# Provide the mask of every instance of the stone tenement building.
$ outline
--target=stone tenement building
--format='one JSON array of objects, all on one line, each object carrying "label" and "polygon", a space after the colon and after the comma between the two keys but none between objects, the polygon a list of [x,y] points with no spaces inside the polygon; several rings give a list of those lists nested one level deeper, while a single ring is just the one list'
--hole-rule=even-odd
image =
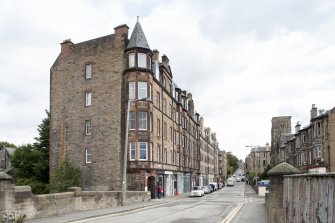
[{"label": "stone tenement building", "polygon": [[225,151],[224,150],[220,150],[219,153],[219,174],[221,178],[221,180],[226,179],[227,177],[227,156]]},{"label": "stone tenement building", "polygon": [[279,148],[280,158],[277,162],[286,162],[296,167],[305,172],[316,172],[320,173],[325,172],[335,172],[335,107],[328,111],[320,110],[319,114],[316,106],[313,103],[310,113],[310,123],[302,128],[300,123],[298,122],[295,127],[295,134],[291,133],[281,138],[281,144]]},{"label": "stone tenement building", "polygon": [[245,160],[246,170],[249,172],[253,172],[255,173],[257,171],[259,177],[259,174],[263,173],[267,166],[267,165],[271,165],[271,154],[270,147],[269,143],[265,143],[267,144],[263,147],[258,147],[252,148],[251,152],[248,154]]},{"label": "stone tenement building", "polygon": [[[129,190],[151,191],[154,198],[157,184],[163,185],[164,194],[168,196],[189,191],[191,187],[197,184],[205,184],[218,178],[218,153],[219,149],[216,135],[203,126],[203,119],[195,110],[192,94],[178,87],[174,82],[168,57],[164,54],[160,59],[158,50],[151,50],[139,22],[137,22],[129,40],[127,25],[121,25],[115,28],[114,34],[75,44],[68,40],[61,43],[61,52],[51,68],[50,107],[51,120],[50,127],[50,173],[52,175],[58,163],[67,158],[82,171],[82,185],[85,190],[120,190],[122,185],[122,169],[124,152],[127,151],[127,184]],[[130,130],[126,135],[126,122]],[[128,143],[125,151],[126,136]]]}]

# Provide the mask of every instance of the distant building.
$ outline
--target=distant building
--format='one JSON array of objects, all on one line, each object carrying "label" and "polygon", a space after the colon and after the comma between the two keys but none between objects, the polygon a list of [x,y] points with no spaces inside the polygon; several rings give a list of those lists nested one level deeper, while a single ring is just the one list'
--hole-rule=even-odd
[{"label": "distant building", "polygon": [[267,166],[267,165],[271,165],[271,154],[270,147],[269,143],[265,143],[267,144],[263,147],[253,147],[250,152],[247,156],[245,161],[246,171],[247,172],[251,172],[259,174],[263,173]]},{"label": "distant building", "polygon": [[280,159],[276,162],[281,162],[285,161],[305,172],[335,172],[335,108],[328,111],[320,110],[318,115],[317,107],[313,103],[310,113],[310,122],[302,128],[300,123],[298,122],[295,127],[295,133],[286,134],[287,137],[282,137],[280,149],[281,153]]},{"label": "distant building", "polygon": [[224,150],[220,150],[219,153],[219,174],[221,178],[221,180],[226,179],[227,177],[227,156],[225,151]]},{"label": "distant building", "polygon": [[[219,174],[218,161],[218,142],[215,134],[213,134],[200,123],[200,115],[195,110],[195,104],[191,93],[184,90],[175,84],[168,58],[165,54],[160,58],[158,50],[151,50],[139,22],[137,22],[128,40],[128,25],[121,25],[115,28],[114,34],[75,44],[69,40],[65,40],[61,45],[61,52],[51,68],[50,105],[50,174],[52,175],[58,163],[67,158],[82,171],[83,186],[84,190],[120,190],[122,185],[122,167],[126,141],[127,160],[127,185],[129,190],[151,191],[152,197],[156,196],[156,185],[163,185],[164,196],[172,196],[176,194],[188,192],[192,186],[198,184],[202,185],[209,181],[214,181]],[[126,129],[126,124],[129,117],[128,133]]]},{"label": "distant building", "polygon": [[297,167],[301,170],[307,172],[335,172],[335,108],[328,111],[320,111],[318,115],[317,107],[313,104],[310,114],[310,123],[302,128],[300,123],[298,122],[295,127],[295,133],[291,139],[287,142],[285,146],[286,162]]}]

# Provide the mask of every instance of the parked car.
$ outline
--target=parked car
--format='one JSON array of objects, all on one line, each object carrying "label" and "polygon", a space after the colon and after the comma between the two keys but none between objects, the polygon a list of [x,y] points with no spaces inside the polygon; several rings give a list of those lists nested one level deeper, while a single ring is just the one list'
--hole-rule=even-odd
[{"label": "parked car", "polygon": [[204,192],[201,186],[194,186],[191,191],[190,196],[193,197],[197,196],[200,197],[204,196]]},{"label": "parked car", "polygon": [[216,191],[215,190],[215,186],[212,184],[207,185],[210,186],[212,188],[212,192]]},{"label": "parked car", "polygon": [[227,182],[227,186],[234,186],[234,179],[232,178],[228,178]]},{"label": "parked car", "polygon": [[209,194],[210,193],[210,189],[206,186],[202,186],[202,188],[204,192],[204,194]]},{"label": "parked car", "polygon": [[207,187],[208,187],[210,193],[212,193],[214,191],[212,186],[208,185]]}]

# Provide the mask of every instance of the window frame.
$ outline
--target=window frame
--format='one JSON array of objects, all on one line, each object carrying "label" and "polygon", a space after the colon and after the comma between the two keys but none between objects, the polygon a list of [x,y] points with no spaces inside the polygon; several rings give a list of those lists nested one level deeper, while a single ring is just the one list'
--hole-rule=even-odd
[{"label": "window frame", "polygon": [[138,81],[137,85],[137,89],[138,99],[148,98],[148,86],[147,82],[143,81]]},{"label": "window frame", "polygon": [[87,63],[89,64],[85,64],[85,79],[87,80],[92,79],[93,67],[91,63]]},{"label": "window frame", "polygon": [[157,137],[160,137],[160,119],[157,119]]},{"label": "window frame", "polygon": [[85,120],[85,135],[88,136],[92,134],[92,129],[91,120]]},{"label": "window frame", "polygon": [[92,92],[90,91],[86,91],[85,94],[85,107],[90,107],[92,104]]},{"label": "window frame", "polygon": [[[139,111],[138,114],[138,129],[141,130],[146,130],[148,129],[147,118],[148,114],[147,116],[147,112],[143,111]],[[142,115],[145,114],[145,116],[141,117],[141,115]],[[146,125],[144,126],[141,125]],[[142,128],[143,127],[145,128]]]},{"label": "window frame", "polygon": [[159,110],[160,108],[160,94],[157,90],[156,95],[156,105]]},{"label": "window frame", "polygon": [[136,143],[134,142],[130,142],[129,145],[129,160],[131,161],[136,160]]},{"label": "window frame", "polygon": [[[146,160],[144,161],[148,160],[148,143],[146,142],[138,142],[139,158],[140,161]],[[145,151],[145,158],[141,158],[142,152],[144,149]],[[145,148],[141,148],[141,145],[145,145]]]},{"label": "window frame", "polygon": [[128,66],[129,68],[133,68],[136,67],[135,53],[129,53],[128,58]]},{"label": "window frame", "polygon": [[167,103],[166,98],[163,98],[163,113],[166,114],[167,114]]},{"label": "window frame", "polygon": [[137,55],[137,66],[140,68],[148,68],[147,61],[147,55],[146,53],[138,52]]},{"label": "window frame", "polygon": [[93,157],[92,150],[91,148],[86,148],[85,151],[85,163],[87,164],[91,164],[93,159],[91,158]]},{"label": "window frame", "polygon": [[129,87],[128,92],[128,98],[131,99],[135,99],[136,97],[136,90],[135,83],[134,81],[130,81],[128,84],[128,89]]},{"label": "window frame", "polygon": [[136,128],[136,117],[135,112],[130,111],[129,114],[129,130],[135,130]]}]

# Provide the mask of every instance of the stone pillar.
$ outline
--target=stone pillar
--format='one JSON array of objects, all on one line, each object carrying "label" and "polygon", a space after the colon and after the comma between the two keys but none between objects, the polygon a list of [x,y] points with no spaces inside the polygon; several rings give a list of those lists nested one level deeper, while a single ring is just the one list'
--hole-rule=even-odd
[{"label": "stone pillar", "polygon": [[[7,173],[0,172],[0,221],[7,220],[10,216],[8,215],[12,215],[11,212],[13,200],[14,199],[13,194],[14,192],[12,182],[12,177],[6,174]],[[15,218],[15,213],[13,217]]]},{"label": "stone pillar", "polygon": [[268,214],[268,218],[270,223],[284,223],[285,221],[283,201],[283,176],[286,175],[298,174],[302,172],[293,166],[284,162],[277,165],[269,171],[268,170],[268,175],[270,179],[270,184],[269,199],[267,200]]}]

